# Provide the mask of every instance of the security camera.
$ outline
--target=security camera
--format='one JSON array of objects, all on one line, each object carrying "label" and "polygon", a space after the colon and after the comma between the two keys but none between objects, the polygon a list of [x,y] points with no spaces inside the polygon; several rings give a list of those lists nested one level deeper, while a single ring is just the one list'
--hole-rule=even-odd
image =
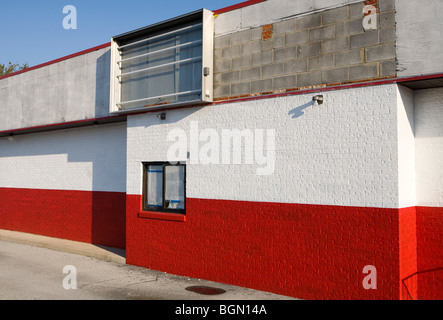
[{"label": "security camera", "polygon": [[166,118],[166,113],[162,113],[160,114],[159,114],[156,116],[162,120],[165,120]]},{"label": "security camera", "polygon": [[313,97],[313,101],[316,101],[319,105],[323,104],[324,100],[323,95],[317,95]]}]

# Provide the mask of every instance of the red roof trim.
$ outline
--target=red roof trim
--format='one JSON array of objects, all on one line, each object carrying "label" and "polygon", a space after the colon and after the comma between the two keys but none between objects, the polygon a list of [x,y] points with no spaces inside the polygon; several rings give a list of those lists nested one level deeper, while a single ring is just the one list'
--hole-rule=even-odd
[{"label": "red roof trim", "polygon": [[34,70],[40,68],[53,64],[66,60],[85,54],[104,48],[108,47],[112,44],[110,43],[106,43],[101,45],[88,49],[63,57],[58,59],[47,62],[42,64],[27,68],[23,70],[19,71],[3,76],[0,77],[0,80],[3,79],[17,75],[23,73]]},{"label": "red roof trim", "polygon": [[394,78],[383,80],[376,80],[364,82],[354,83],[342,85],[337,85],[299,90],[284,92],[264,94],[256,96],[236,98],[217,101],[212,104],[218,104],[240,102],[260,99],[264,99],[280,97],[297,95],[313,93],[347,89],[390,84],[412,82],[412,81],[427,80],[432,79],[443,78],[443,73],[434,74],[417,76],[401,78]]},{"label": "red roof trim", "polygon": [[266,1],[268,0],[250,0],[230,6],[216,10],[213,11],[215,15],[220,14],[238,9],[252,5],[262,2]]},{"label": "red roof trim", "polygon": [[64,126],[70,126],[74,127],[78,126],[79,127],[87,123],[101,122],[105,121],[116,120],[122,120],[126,119],[126,115],[115,115],[111,116],[108,116],[96,118],[90,118],[82,120],[77,120],[65,122],[43,125],[13,129],[10,130],[0,131],[0,135],[11,134],[20,134],[20,132],[28,131],[30,132],[39,130],[44,129],[51,129]]}]

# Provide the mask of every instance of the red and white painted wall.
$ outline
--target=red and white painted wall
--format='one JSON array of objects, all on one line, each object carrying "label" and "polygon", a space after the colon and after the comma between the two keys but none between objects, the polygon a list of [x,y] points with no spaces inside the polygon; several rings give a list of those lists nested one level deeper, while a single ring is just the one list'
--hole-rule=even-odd
[{"label": "red and white painted wall", "polygon": [[[432,253],[426,259],[435,259],[434,269],[441,259],[434,255],[439,251],[441,230],[440,202],[428,207],[416,207],[415,190],[423,186],[415,183],[414,116],[413,91],[393,84],[324,92],[324,105],[311,104],[313,93],[214,105],[210,107],[168,111],[166,123],[160,124],[155,114],[128,116],[127,229],[128,263],[193,277],[200,277],[308,299],[335,298],[368,299],[394,299],[419,292],[407,277],[416,277],[419,271],[416,248],[415,219],[418,233],[421,217],[429,212],[433,226],[422,226],[426,234],[420,235]],[[187,206],[186,221],[181,222],[140,218],[141,204],[141,161],[162,161],[173,143],[167,140],[169,131],[180,128],[191,136],[196,122],[200,133],[209,127],[221,133],[223,129],[275,129],[275,171],[270,175],[258,176],[255,170],[263,165],[207,164],[187,165]],[[363,269],[367,264],[377,267],[378,290],[366,290],[362,285]],[[422,291],[426,297],[427,290],[436,290],[427,297],[433,297],[441,291],[434,288],[440,273],[436,270],[423,283]],[[429,149],[427,160],[439,167],[438,155],[431,155],[433,149]],[[430,187],[441,195],[441,180]],[[443,174],[441,168],[432,172],[437,177]],[[437,107],[434,112],[441,114]]]},{"label": "red and white painted wall", "polygon": [[[375,42],[339,52],[354,57],[355,51],[363,72],[375,70],[376,76],[351,79],[355,64],[337,67],[339,53],[322,54],[331,41],[354,41],[348,33],[338,38],[338,30],[350,32],[345,25],[361,18],[360,1],[324,0],[321,7],[311,8],[308,1],[265,0],[247,2],[215,13],[215,104],[166,110],[166,120],[157,118],[159,111],[115,116],[109,113],[109,79],[110,50],[108,44],[0,79],[0,100],[6,116],[0,120],[0,228],[104,245],[126,248],[126,263],[180,275],[207,279],[307,299],[443,299],[443,153],[443,101],[441,57],[434,54],[438,74],[430,74],[431,57],[416,71],[420,53],[408,50],[413,44],[428,45],[430,52],[436,49],[435,32],[428,39],[409,37],[397,28],[406,26],[414,5],[410,2],[400,9],[398,1],[373,1],[385,19]],[[174,131],[186,134],[187,149],[182,160],[186,162],[186,216],[142,213],[142,162],[166,161],[174,140],[169,138]],[[334,39],[320,40],[322,61],[306,58],[308,65],[326,63],[332,58],[333,65],[325,69],[314,69],[310,75],[314,79],[320,74],[321,82],[297,87],[310,70],[287,75],[288,86],[276,88],[277,72],[280,62],[272,60],[282,44],[314,31],[281,29],[302,23],[282,18],[291,15],[309,21],[311,29],[334,30]],[[191,162],[209,149],[224,151],[223,130],[237,130],[253,134],[255,150],[260,142],[260,160],[254,152],[253,162],[247,162],[248,148],[242,148],[241,163],[223,162],[223,157],[233,160],[234,153],[212,155],[212,163]],[[365,266],[375,266],[377,273],[377,289],[368,289],[363,286]],[[395,11],[397,30],[394,34],[395,53],[379,41],[396,27],[388,24]],[[251,50],[251,60],[235,69],[242,57],[235,56],[236,45]],[[344,72],[347,78],[339,83],[323,82],[333,71]],[[259,64],[259,76],[252,78],[258,62],[269,58],[275,70]],[[32,104],[26,90],[45,93]],[[423,34],[430,25],[421,20],[414,21]],[[396,58],[398,70],[386,75],[386,69]],[[315,95],[323,95],[324,103],[318,104],[312,100]],[[261,32],[263,24],[270,33],[264,40]],[[58,85],[58,90],[50,89],[51,80]],[[240,93],[237,89],[246,85],[249,91]],[[254,49],[254,41],[266,41]],[[322,15],[318,26],[314,15]],[[268,174],[260,175],[257,170],[267,170]],[[272,41],[271,56],[266,50]],[[334,21],[344,13],[343,21]],[[252,91],[261,85],[262,92]],[[326,14],[330,21],[324,26]]]},{"label": "red and white painted wall", "polygon": [[0,138],[0,228],[121,248],[125,248],[125,206],[126,128],[125,123],[105,125],[13,136],[12,141],[5,138]]}]

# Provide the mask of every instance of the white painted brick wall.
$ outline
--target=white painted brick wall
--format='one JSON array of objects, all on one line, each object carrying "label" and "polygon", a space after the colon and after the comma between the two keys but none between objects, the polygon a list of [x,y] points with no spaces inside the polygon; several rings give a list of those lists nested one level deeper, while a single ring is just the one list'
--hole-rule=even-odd
[{"label": "white painted brick wall", "polygon": [[417,185],[417,205],[422,206],[435,206],[439,207],[443,206],[443,107],[443,88],[430,89],[415,91],[414,101],[415,107],[415,138]]},{"label": "white painted brick wall", "polygon": [[189,134],[191,121],[198,121],[199,129],[212,128],[219,132],[223,129],[275,129],[276,168],[272,175],[260,176],[256,174],[257,165],[187,165],[187,197],[194,198],[223,199],[256,201],[397,208],[399,204],[398,189],[397,93],[396,84],[323,92],[325,102],[322,106],[312,105],[313,94],[308,94],[214,105],[209,107],[202,107],[168,111],[166,120],[162,122],[154,113],[128,116],[127,194],[141,194],[141,161],[166,161],[168,149],[174,143],[166,141],[168,132],[179,127]]},{"label": "white painted brick wall", "polygon": [[416,183],[415,160],[414,113],[414,93],[412,90],[400,85],[398,88],[398,139],[398,155],[399,167],[398,171],[399,187],[399,207],[408,207],[416,205]]},{"label": "white painted brick wall", "polygon": [[126,123],[121,123],[73,129],[53,131],[49,132],[15,136],[11,143],[6,137],[0,138],[0,187],[11,188],[27,188],[61,190],[106,191],[125,192],[126,188]]}]

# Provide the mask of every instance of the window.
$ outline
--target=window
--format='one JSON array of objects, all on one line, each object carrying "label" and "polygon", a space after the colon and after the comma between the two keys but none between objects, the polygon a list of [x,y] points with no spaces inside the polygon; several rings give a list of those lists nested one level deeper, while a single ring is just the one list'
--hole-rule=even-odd
[{"label": "window", "polygon": [[177,213],[185,214],[185,193],[186,168],[184,164],[171,164],[168,162],[155,162],[151,163],[143,163],[143,211],[155,211]]},{"label": "window", "polygon": [[156,109],[188,104],[194,104],[212,101],[213,37],[213,13],[204,9],[196,12],[118,36],[113,37],[111,51],[111,112],[127,112],[136,109]]}]

